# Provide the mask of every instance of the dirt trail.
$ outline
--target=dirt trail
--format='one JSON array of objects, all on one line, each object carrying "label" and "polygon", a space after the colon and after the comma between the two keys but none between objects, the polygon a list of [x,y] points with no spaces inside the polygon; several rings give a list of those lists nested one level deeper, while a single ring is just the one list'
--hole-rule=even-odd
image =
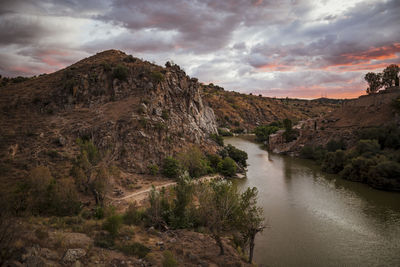
[{"label": "dirt trail", "polygon": [[[146,188],[146,189],[123,196],[119,198],[107,197],[113,201],[120,201],[129,200],[129,202],[134,202],[134,201],[138,202],[138,203],[147,198],[149,192],[151,191],[152,187],[151,187]],[[212,180],[221,178],[221,176],[219,175],[213,175],[211,176],[205,176],[198,179],[193,182],[197,183],[206,181],[210,181]],[[169,182],[155,186],[155,189],[158,190],[164,187],[164,188],[176,185],[178,183],[174,182]]]}]

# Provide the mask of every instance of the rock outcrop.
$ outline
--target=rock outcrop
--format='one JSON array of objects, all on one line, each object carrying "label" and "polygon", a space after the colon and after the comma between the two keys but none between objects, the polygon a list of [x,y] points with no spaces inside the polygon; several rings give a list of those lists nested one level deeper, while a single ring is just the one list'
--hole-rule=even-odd
[{"label": "rock outcrop", "polygon": [[0,145],[3,151],[7,151],[9,147],[18,147],[18,151],[14,151],[12,156],[17,160],[25,158],[33,165],[40,164],[45,161],[48,150],[67,151],[75,142],[76,138],[90,138],[103,151],[108,151],[109,158],[128,171],[145,172],[149,164],[159,164],[164,157],[186,149],[190,145],[198,145],[204,150],[216,151],[216,144],[208,138],[210,134],[217,133],[217,126],[213,110],[203,102],[201,95],[201,86],[196,79],[188,77],[177,65],[169,64],[164,68],[128,55],[120,51],[109,50],[83,60],[53,74],[45,75],[14,85],[7,86],[1,90],[2,128],[1,133],[3,137]]}]

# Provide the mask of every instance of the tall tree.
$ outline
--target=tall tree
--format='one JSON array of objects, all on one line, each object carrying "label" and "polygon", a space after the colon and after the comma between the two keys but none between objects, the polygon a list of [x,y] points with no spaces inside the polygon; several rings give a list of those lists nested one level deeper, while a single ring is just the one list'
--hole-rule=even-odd
[{"label": "tall tree", "polygon": [[387,88],[395,85],[398,84],[398,79],[399,79],[398,75],[400,71],[400,70],[399,66],[395,64],[391,64],[383,70],[382,81],[382,82],[386,89]]},{"label": "tall tree", "polygon": [[210,185],[206,184],[200,186],[198,195],[200,204],[198,210],[200,217],[204,219],[203,223],[210,232],[220,249],[220,255],[224,255],[224,249],[222,241],[222,235],[227,232],[233,229],[237,220],[239,201],[239,195],[235,186],[229,182],[221,181],[219,182],[212,182]]},{"label": "tall tree", "polygon": [[382,75],[381,73],[377,73],[369,72],[364,77],[364,78],[367,82],[369,86],[366,91],[369,94],[373,94],[377,92],[382,86]]},{"label": "tall tree", "polygon": [[258,233],[263,231],[266,227],[265,223],[265,219],[263,215],[263,209],[257,206],[257,196],[258,192],[257,188],[253,187],[254,188],[247,188],[247,190],[241,194],[240,199],[238,222],[239,224],[239,229],[243,238],[244,244],[249,246],[249,263],[252,263],[255,244],[255,238]]}]

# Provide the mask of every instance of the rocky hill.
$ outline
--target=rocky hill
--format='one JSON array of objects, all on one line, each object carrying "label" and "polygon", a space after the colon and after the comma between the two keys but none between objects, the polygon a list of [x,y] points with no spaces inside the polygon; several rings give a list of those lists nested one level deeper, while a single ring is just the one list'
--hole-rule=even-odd
[{"label": "rocky hill", "polygon": [[264,125],[278,120],[282,120],[288,118],[294,121],[298,121],[315,117],[323,116],[331,112],[339,107],[343,100],[338,100],[322,98],[314,100],[290,99],[291,98],[282,99],[272,98],[253,95],[249,95],[231,91],[225,91],[222,87],[211,84],[203,86],[203,98],[213,109],[217,118],[218,127],[226,127],[235,130],[242,129],[249,132],[259,125]]},{"label": "rocky hill", "polygon": [[203,103],[200,93],[200,84],[186,75],[177,65],[168,65],[164,68],[125,54],[121,51],[109,50],[82,60],[62,70],[3,87],[0,92],[1,128],[0,139],[1,156],[3,160],[12,158],[15,169],[25,170],[40,164],[55,164],[74,155],[76,146],[76,138],[91,139],[100,150],[108,150],[111,158],[123,169],[130,172],[146,172],[149,164],[159,164],[164,157],[182,150],[190,144],[196,144],[207,150],[215,150],[215,143],[208,139],[209,135],[218,132],[213,110]]}]

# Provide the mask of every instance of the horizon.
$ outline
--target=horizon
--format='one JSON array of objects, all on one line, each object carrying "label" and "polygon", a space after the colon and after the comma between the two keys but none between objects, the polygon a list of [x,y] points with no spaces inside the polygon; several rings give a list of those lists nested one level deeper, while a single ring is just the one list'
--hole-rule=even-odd
[{"label": "horizon", "polygon": [[400,4],[396,0],[380,1],[353,0],[349,1],[285,1],[276,3],[260,0],[250,2],[230,0],[214,2],[210,1],[199,2],[178,0],[162,1],[158,0],[142,1],[103,0],[99,1],[53,1],[49,0],[31,1],[14,0],[0,2],[0,75],[5,76],[31,76],[57,71],[98,52],[110,49],[117,49],[162,66],[167,61],[173,61],[184,69],[189,76],[196,77],[205,84],[214,83],[229,91],[280,98],[317,99],[323,97],[331,99],[349,99],[364,95],[368,84],[362,79],[367,72],[381,72],[388,64],[400,64],[400,33],[397,28],[400,23]]}]

